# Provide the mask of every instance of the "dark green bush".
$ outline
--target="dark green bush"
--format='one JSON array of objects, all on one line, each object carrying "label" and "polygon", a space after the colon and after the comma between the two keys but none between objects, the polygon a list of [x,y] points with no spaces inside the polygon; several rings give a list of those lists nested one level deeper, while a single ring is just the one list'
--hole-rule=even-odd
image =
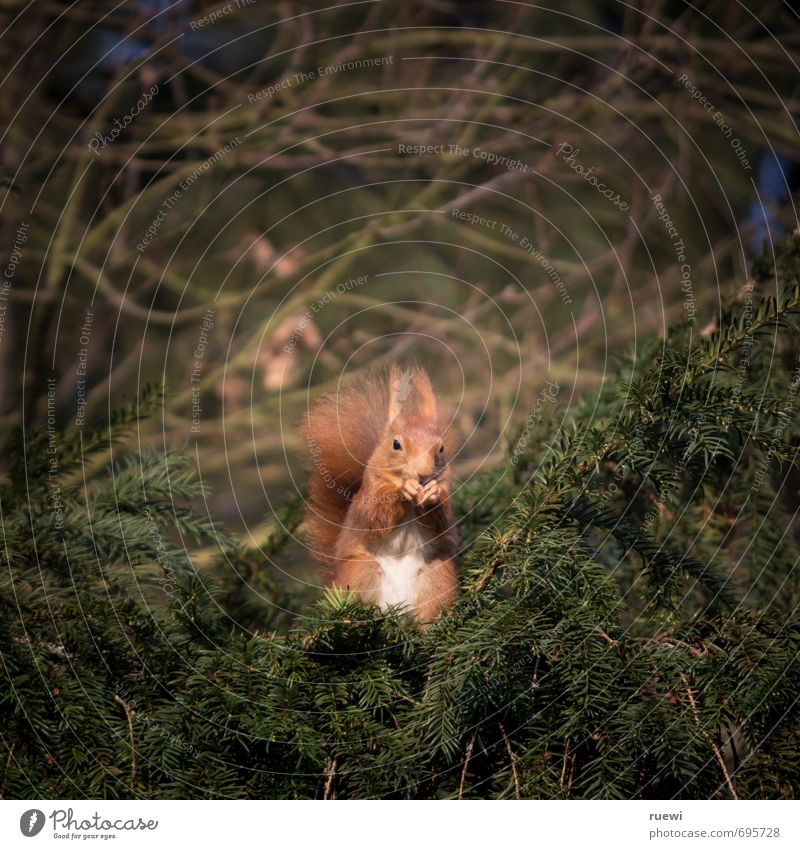
[{"label": "dark green bush", "polygon": [[[463,520],[463,592],[454,610],[424,633],[329,592],[288,628],[285,593],[267,565],[298,525],[299,505],[288,505],[265,553],[242,550],[198,510],[204,492],[181,454],[134,453],[98,483],[85,484],[81,465],[95,461],[142,412],[138,407],[95,436],[44,432],[19,439],[16,465],[1,492],[5,564],[0,592],[0,721],[8,754],[0,766],[0,791],[4,797],[362,797],[753,798],[796,797],[800,788],[800,632],[797,552],[798,345],[800,240],[787,238],[774,261],[760,258],[752,288],[720,314],[718,331],[704,337],[688,322],[618,364],[615,378],[570,409],[556,406],[509,447],[506,462],[458,489],[458,514]],[[197,566],[192,546],[217,545],[218,553]]]}]

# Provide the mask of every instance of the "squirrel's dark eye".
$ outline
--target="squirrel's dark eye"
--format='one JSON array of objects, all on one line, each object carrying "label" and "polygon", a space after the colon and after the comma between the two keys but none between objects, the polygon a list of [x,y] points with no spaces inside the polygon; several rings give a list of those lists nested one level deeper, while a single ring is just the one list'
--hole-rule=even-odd
[{"label": "squirrel's dark eye", "polygon": [[439,449],[439,453],[442,454],[444,451],[444,445],[441,445]]},{"label": "squirrel's dark eye", "polygon": [[400,441],[394,438],[393,443],[393,449],[399,451],[402,447]]}]

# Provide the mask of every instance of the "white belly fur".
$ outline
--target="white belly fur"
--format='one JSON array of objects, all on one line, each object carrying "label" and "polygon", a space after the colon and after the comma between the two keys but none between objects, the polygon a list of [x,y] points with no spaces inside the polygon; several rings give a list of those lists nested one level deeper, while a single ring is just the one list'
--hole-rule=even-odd
[{"label": "white belly fur", "polygon": [[412,611],[415,606],[417,581],[425,562],[424,549],[427,541],[420,527],[415,521],[399,527],[375,556],[381,570],[378,603],[382,610],[398,604]]}]

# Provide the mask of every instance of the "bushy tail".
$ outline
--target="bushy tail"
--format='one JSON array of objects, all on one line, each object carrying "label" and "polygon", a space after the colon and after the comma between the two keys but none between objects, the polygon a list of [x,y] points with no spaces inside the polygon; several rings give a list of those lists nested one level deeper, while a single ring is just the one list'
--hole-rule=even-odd
[{"label": "bushy tail", "polygon": [[334,391],[322,397],[310,409],[303,424],[303,433],[311,458],[311,467],[308,502],[306,507],[307,541],[312,554],[329,572],[335,568],[334,548],[350,503],[360,487],[365,467],[384,430],[388,413],[389,392],[386,380],[374,374],[355,386]]}]

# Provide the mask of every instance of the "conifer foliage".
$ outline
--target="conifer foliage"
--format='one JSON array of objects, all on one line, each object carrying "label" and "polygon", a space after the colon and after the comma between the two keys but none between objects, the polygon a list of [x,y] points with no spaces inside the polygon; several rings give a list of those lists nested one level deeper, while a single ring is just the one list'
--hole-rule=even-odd
[{"label": "conifer foliage", "polygon": [[[118,440],[145,410],[140,404],[94,435],[67,433],[20,434],[13,467],[2,489],[3,576],[0,585],[0,720],[6,753],[0,765],[2,797],[269,798],[795,798],[800,791],[800,592],[796,550],[800,282],[800,239],[792,237],[756,263],[753,279],[718,317],[718,331],[702,336],[688,321],[619,362],[603,388],[511,441],[503,465],[458,487],[457,514],[462,522],[462,594],[451,613],[424,632],[330,590],[288,626],[283,611],[294,603],[271,577],[268,562],[298,528],[301,505],[288,504],[266,551],[246,551],[202,513],[203,491],[186,456],[148,451],[120,455]],[[200,567],[190,553],[202,545],[220,552]],[[86,467],[106,461],[109,474],[86,480]]]}]

